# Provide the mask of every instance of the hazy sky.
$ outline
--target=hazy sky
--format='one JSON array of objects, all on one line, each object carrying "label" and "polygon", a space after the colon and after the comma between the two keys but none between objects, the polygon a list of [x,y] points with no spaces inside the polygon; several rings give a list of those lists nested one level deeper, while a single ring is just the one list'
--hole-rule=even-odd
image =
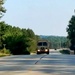
[{"label": "hazy sky", "polygon": [[25,29],[29,28],[31,29],[36,33],[34,34],[41,35],[52,35],[63,36],[67,36],[66,28],[67,28],[68,23],[72,16],[73,15],[74,15],[75,4],[75,0],[8,0],[4,3],[6,4],[4,5],[7,10],[7,11],[3,18],[1,19],[4,21],[6,21],[6,23],[10,24],[10,25],[22,28],[27,28]]}]

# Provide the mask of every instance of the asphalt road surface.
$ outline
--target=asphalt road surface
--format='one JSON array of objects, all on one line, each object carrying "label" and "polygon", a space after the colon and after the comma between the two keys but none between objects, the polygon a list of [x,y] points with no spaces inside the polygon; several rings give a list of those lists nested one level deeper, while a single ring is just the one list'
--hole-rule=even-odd
[{"label": "asphalt road surface", "polygon": [[49,55],[45,54],[35,55],[37,54],[31,55],[17,55],[13,56],[15,55],[5,57],[1,57],[0,60],[0,75],[75,75],[75,55],[64,55],[58,52],[60,51],[57,50],[51,50]]}]

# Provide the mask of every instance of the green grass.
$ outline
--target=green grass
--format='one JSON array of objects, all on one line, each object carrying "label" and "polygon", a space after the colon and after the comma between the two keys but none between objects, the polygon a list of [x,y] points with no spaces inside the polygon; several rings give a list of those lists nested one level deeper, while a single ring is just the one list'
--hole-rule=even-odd
[{"label": "green grass", "polygon": [[10,56],[10,54],[0,53],[0,57],[9,56]]},{"label": "green grass", "polygon": [[0,57],[9,56],[11,55],[10,51],[5,48],[4,48],[0,50]]}]

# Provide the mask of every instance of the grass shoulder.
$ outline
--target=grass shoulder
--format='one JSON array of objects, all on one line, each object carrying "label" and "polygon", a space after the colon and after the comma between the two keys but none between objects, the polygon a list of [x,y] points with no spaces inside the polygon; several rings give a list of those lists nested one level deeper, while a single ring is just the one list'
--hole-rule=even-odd
[{"label": "grass shoulder", "polygon": [[8,49],[4,48],[0,50],[0,57],[9,56],[11,55],[10,51]]}]

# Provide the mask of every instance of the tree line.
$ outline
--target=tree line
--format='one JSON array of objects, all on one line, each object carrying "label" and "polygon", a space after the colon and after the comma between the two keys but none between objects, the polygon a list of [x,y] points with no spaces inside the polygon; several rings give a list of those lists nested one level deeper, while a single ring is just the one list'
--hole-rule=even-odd
[{"label": "tree line", "polygon": [[61,48],[68,48],[69,46],[69,39],[68,41],[67,37],[63,36],[51,36],[41,35],[40,38],[44,39],[49,41],[50,45],[50,48],[56,49]]},{"label": "tree line", "polygon": [[4,46],[5,44],[5,48],[11,50],[9,51],[13,54],[24,54],[30,52],[32,52],[36,50],[37,40],[38,40],[38,36],[36,35],[35,34],[32,29],[22,29],[18,27],[14,27],[16,26],[12,27],[12,26],[7,24],[4,22],[0,22],[0,48],[1,50]]}]

